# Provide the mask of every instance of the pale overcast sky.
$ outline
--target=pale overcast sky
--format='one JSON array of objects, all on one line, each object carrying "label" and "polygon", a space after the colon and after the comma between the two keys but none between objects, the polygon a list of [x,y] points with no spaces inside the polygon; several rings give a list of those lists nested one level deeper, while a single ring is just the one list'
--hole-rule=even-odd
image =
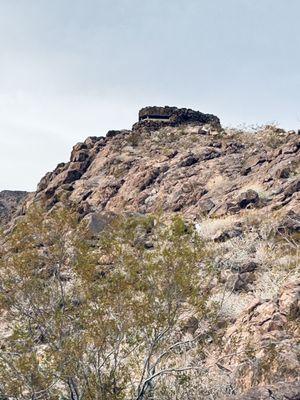
[{"label": "pale overcast sky", "polygon": [[34,190],[40,178],[60,162],[68,160],[72,145],[90,135],[104,135],[108,129],[129,128],[136,121],[138,109],[146,105],[173,105],[192,108],[218,115],[224,125],[252,124],[276,121],[285,128],[292,129],[300,128],[300,0],[27,0],[0,0],[0,189],[15,189]]}]

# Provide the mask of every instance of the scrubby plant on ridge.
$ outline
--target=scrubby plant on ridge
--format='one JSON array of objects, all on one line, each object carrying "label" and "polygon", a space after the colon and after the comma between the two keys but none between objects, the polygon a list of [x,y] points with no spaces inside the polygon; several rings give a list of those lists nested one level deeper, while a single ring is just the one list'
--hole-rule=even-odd
[{"label": "scrubby plant on ridge", "polygon": [[[101,236],[99,243],[91,243],[85,226],[79,223],[75,214],[66,210],[54,211],[46,216],[41,209],[33,209],[2,244],[0,303],[2,312],[12,332],[3,339],[0,354],[0,392],[2,397],[12,399],[54,399],[61,398],[73,400],[86,399],[146,399],[149,394],[156,390],[156,383],[167,376],[191,370],[202,370],[202,365],[184,364],[181,354],[201,344],[200,337],[184,339],[179,324],[180,315],[188,309],[200,320],[214,318],[207,306],[209,291],[210,270],[199,266],[203,253],[203,245],[197,234],[178,217],[169,225],[164,225],[151,217],[139,218],[118,218]],[[153,230],[155,237],[155,247],[149,250],[139,240],[139,229]]]}]

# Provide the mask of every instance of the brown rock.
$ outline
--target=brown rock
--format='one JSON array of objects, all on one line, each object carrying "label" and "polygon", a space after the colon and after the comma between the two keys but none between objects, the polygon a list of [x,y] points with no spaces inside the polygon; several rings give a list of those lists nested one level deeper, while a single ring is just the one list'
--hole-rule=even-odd
[{"label": "brown rock", "polygon": [[279,308],[281,313],[292,318],[295,318],[300,317],[300,281],[291,283],[285,285],[282,289],[279,300]]}]

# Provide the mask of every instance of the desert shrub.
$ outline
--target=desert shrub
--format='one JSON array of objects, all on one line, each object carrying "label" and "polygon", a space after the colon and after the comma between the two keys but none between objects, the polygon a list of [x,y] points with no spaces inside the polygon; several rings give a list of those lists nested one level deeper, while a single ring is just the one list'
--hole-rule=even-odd
[{"label": "desert shrub", "polygon": [[231,229],[235,224],[237,219],[233,216],[228,216],[224,218],[204,218],[199,222],[196,225],[196,229],[200,237],[204,240],[208,240],[213,239],[213,237],[217,234],[222,232],[227,229]]},{"label": "desert shrub", "polygon": [[127,136],[126,140],[128,144],[134,147],[137,147],[140,142],[140,136],[139,132],[135,131],[133,131]]},{"label": "desert shrub", "polygon": [[282,287],[286,284],[290,282],[294,282],[300,278],[300,271],[292,269],[289,273],[284,269],[280,268],[280,266],[276,265],[273,268],[263,269],[258,273],[257,280],[254,290],[255,296],[263,300],[273,300],[277,298],[279,294]]},{"label": "desert shrub", "polygon": [[157,392],[158,395],[157,399],[170,400],[188,400],[211,399],[216,399],[223,398],[226,396],[234,395],[236,392],[234,385],[228,373],[217,368],[216,370],[195,371],[191,371],[171,376],[168,381],[160,382]]},{"label": "desert shrub", "polygon": [[270,148],[275,149],[286,143],[286,139],[285,136],[282,136],[281,132],[276,130],[276,127],[267,130],[266,142],[267,146],[272,147]]},{"label": "desert shrub", "polygon": [[[0,394],[10,399],[44,399],[97,400],[145,399],[157,392],[157,381],[162,382],[169,375],[175,376],[184,372],[200,368],[181,355],[193,351],[200,351],[203,342],[200,337],[185,339],[179,323],[181,315],[188,310],[196,320],[215,320],[207,305],[211,270],[200,262],[204,256],[203,245],[197,234],[178,217],[169,224],[163,224],[155,217],[118,218],[102,234],[98,243],[91,243],[85,225],[79,223],[75,214],[66,210],[56,210],[46,216],[42,210],[33,209],[2,243],[0,265],[1,286],[0,291],[0,305],[5,321],[10,327],[10,333],[3,339],[0,354]],[[140,238],[141,230],[152,233],[155,245],[150,250]]]},{"label": "desert shrub", "polygon": [[245,293],[234,293],[233,291],[227,290],[223,291],[219,290],[210,297],[209,302],[217,309],[220,316],[226,319],[236,319],[245,309],[251,302],[253,298]]}]

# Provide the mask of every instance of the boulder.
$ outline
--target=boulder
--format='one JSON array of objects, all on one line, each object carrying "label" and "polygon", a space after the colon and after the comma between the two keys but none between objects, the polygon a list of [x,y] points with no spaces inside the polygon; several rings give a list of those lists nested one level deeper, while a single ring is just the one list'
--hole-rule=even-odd
[{"label": "boulder", "polygon": [[284,315],[294,319],[300,317],[300,281],[296,281],[298,282],[289,283],[282,288],[279,299],[279,306],[280,312]]},{"label": "boulder", "polygon": [[240,273],[232,274],[228,277],[227,281],[227,285],[228,289],[234,291],[232,292],[237,292],[243,290],[247,290],[249,284],[253,283],[254,279],[254,274],[251,272],[243,272],[245,273]]},{"label": "boulder", "polygon": [[275,172],[275,176],[278,178],[283,179],[287,179],[290,175],[291,171],[289,167],[278,167]]},{"label": "boulder", "polygon": [[241,209],[247,208],[249,206],[257,205],[259,201],[259,196],[258,194],[255,190],[251,189],[250,189],[245,192],[241,193],[238,197],[238,201],[237,199],[238,204]]},{"label": "boulder", "polygon": [[205,199],[207,200],[200,200],[198,203],[198,207],[201,214],[208,214],[215,206],[214,202],[210,199]]}]

